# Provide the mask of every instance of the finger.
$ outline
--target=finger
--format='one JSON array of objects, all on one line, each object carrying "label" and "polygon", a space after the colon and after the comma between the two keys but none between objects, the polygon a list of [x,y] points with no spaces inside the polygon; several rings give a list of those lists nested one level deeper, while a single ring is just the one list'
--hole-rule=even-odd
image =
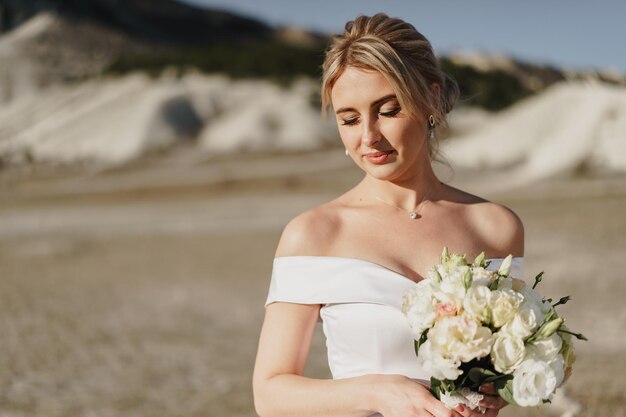
[{"label": "finger", "polygon": [[464,417],[478,417],[478,416],[482,417],[483,415],[476,409],[473,410],[466,406],[466,405],[459,404],[455,407],[455,411],[456,411]]},{"label": "finger", "polygon": [[479,403],[480,406],[491,409],[500,409],[507,405],[508,403],[500,397],[499,396],[489,395],[483,395],[483,398]]},{"label": "finger", "polygon": [[431,402],[429,408],[426,410],[430,413],[435,417],[466,417],[454,410],[449,409],[441,402],[433,397],[433,401]]},{"label": "finger", "polygon": [[497,390],[495,387],[496,386],[492,383],[486,383],[488,384],[484,384],[479,387],[479,392],[484,394],[493,395],[498,395]]},{"label": "finger", "polygon": [[462,404],[459,404],[455,406],[454,410],[456,411],[464,417],[470,417],[471,410],[467,407]]},{"label": "finger", "polygon": [[[484,417],[486,414],[482,412],[477,408],[473,410],[466,406],[460,404],[455,407],[455,411],[459,412],[463,417]],[[492,411],[492,415],[494,411],[497,415],[497,410],[493,410]],[[489,416],[492,417],[494,416]]]},{"label": "finger", "polygon": [[427,387],[425,388],[430,388],[430,381],[421,379],[411,379],[415,382],[421,385]]}]

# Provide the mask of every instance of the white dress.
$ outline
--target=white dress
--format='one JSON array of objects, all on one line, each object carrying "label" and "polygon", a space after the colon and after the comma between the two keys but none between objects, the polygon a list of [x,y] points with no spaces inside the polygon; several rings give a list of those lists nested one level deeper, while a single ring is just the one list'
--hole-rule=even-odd
[{"label": "white dress", "polygon": [[[344,378],[370,374],[399,374],[416,379],[429,380],[430,376],[417,364],[413,338],[407,320],[401,311],[402,295],[416,283],[412,279],[383,266],[363,259],[326,256],[291,256],[275,258],[268,297],[266,303],[283,302],[306,304],[321,304],[320,316],[325,334],[329,365],[334,379]],[[512,264],[511,276],[522,278],[523,257],[515,257]],[[497,270],[503,259],[492,259],[488,269]]]}]

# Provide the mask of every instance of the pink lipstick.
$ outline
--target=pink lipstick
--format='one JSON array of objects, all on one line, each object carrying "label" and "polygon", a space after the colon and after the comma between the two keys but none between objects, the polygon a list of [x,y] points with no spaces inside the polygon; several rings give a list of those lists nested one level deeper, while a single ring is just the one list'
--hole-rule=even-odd
[{"label": "pink lipstick", "polygon": [[388,158],[393,152],[393,151],[381,151],[377,152],[373,152],[365,154],[362,156],[365,158],[370,162],[374,164],[382,164],[386,162]]}]

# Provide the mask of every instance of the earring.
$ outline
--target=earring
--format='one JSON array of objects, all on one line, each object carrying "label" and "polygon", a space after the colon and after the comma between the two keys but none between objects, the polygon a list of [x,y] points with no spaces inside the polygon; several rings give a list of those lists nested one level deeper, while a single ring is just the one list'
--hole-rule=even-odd
[{"label": "earring", "polygon": [[345,150],[345,155],[348,156],[349,154],[349,152],[346,148]]},{"label": "earring", "polygon": [[434,115],[430,114],[428,119],[429,123],[429,139],[434,139],[435,137],[435,120]]}]

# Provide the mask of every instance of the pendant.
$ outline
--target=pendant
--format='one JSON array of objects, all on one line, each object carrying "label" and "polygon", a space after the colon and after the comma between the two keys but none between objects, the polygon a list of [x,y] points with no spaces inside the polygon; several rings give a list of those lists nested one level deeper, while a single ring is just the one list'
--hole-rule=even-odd
[{"label": "pendant", "polygon": [[409,215],[410,219],[414,220],[417,219],[418,215],[415,211],[413,211],[409,213]]}]

